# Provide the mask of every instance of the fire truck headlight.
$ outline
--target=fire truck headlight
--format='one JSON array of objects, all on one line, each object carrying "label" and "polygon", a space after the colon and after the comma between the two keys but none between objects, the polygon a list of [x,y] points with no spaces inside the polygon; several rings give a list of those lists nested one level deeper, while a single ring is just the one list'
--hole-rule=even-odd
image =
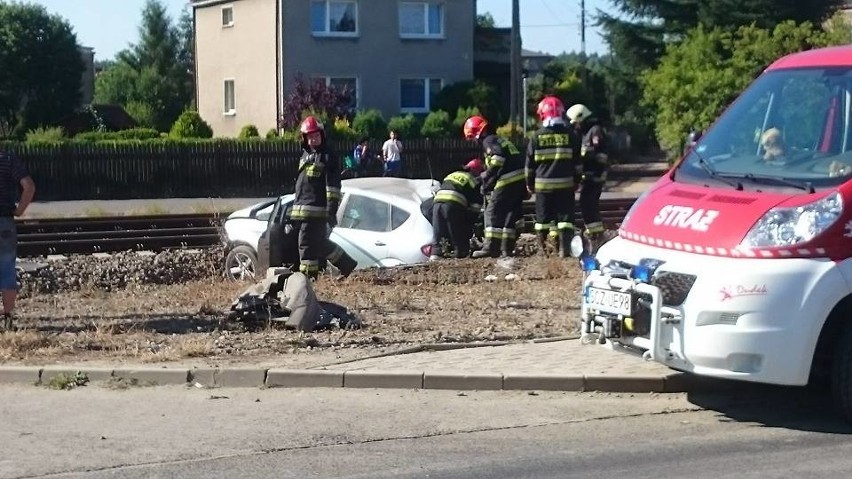
[{"label": "fire truck headlight", "polygon": [[783,247],[794,246],[809,241],[826,230],[836,222],[843,212],[843,202],[839,193],[835,192],[815,202],[794,208],[774,208],[769,211],[754,225],[740,244],[740,248],[771,247]]}]

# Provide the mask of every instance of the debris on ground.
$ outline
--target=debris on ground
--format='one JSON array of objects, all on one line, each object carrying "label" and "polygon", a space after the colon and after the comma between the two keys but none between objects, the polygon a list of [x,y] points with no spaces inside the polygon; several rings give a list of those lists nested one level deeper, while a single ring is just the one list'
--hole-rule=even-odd
[{"label": "debris on ground", "polygon": [[244,291],[232,305],[228,320],[242,321],[247,324],[268,324],[272,322],[280,322],[287,328],[303,331],[311,331],[329,328],[356,329],[360,327],[360,321],[344,307],[333,303],[321,302],[317,299],[312,283],[303,273],[287,271],[267,278]]}]

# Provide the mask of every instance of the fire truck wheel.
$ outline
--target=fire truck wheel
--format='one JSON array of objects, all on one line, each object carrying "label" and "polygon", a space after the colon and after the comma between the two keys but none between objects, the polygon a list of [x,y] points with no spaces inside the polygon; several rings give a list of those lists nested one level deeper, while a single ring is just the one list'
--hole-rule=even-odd
[{"label": "fire truck wheel", "polygon": [[832,381],[832,393],[835,406],[839,414],[847,421],[852,422],[852,324],[847,324],[843,329],[839,339],[833,360]]}]

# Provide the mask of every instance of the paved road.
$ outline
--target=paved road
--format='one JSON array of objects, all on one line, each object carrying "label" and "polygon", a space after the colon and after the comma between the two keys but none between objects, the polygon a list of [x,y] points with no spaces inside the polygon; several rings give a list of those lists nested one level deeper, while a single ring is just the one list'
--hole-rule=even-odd
[{"label": "paved road", "polygon": [[97,387],[61,392],[21,386],[0,388],[0,477],[142,478],[147,477],[251,478],[284,477],[394,478],[401,477],[672,477],[843,477],[852,469],[850,427],[836,421],[821,398],[801,389],[769,388],[742,393],[642,395],[586,393],[547,393],[321,389],[291,390],[140,388],[118,391]]}]

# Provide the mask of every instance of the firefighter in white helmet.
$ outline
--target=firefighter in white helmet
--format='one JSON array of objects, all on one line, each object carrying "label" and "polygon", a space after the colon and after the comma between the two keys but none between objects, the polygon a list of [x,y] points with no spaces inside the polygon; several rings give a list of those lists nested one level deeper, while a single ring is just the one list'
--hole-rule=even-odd
[{"label": "firefighter in white helmet", "polygon": [[583,233],[587,252],[594,253],[601,242],[604,230],[600,209],[600,199],[607,176],[609,164],[606,133],[602,126],[592,118],[592,111],[583,104],[575,104],[568,109],[567,114],[568,118],[582,137],[582,146],[581,153],[583,160],[583,170],[580,197],[580,206],[585,226]]}]

